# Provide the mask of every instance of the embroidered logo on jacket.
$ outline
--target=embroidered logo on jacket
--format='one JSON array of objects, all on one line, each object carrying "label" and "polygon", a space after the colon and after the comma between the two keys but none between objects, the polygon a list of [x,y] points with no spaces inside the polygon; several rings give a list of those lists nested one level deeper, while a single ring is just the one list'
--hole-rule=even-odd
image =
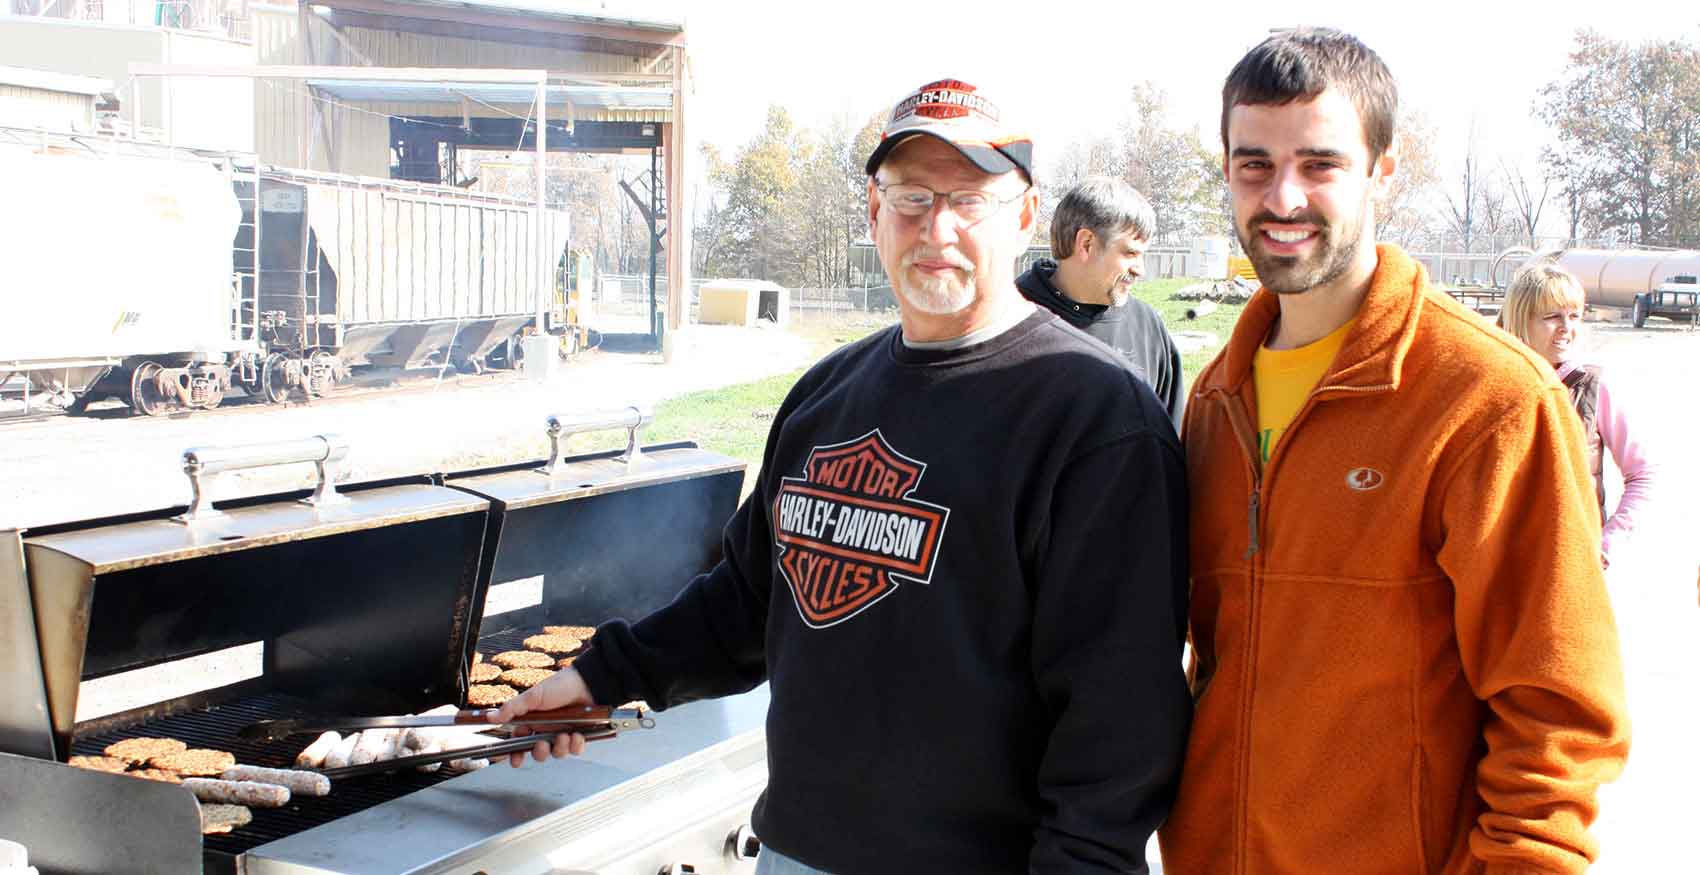
[{"label": "embroidered logo on jacket", "polygon": [[912,497],[927,466],[896,451],[877,429],[847,443],[816,447],[806,460],[803,478],[783,477],[772,510],[779,568],[789,584],[801,616],[809,626],[819,628],[845,621],[896,590],[900,582],[929,583],[950,509]]},{"label": "embroidered logo on jacket", "polygon": [[1346,476],[1346,484],[1352,489],[1358,491],[1369,491],[1377,488],[1382,485],[1385,479],[1384,475],[1376,469],[1365,467],[1360,467],[1349,471]]}]

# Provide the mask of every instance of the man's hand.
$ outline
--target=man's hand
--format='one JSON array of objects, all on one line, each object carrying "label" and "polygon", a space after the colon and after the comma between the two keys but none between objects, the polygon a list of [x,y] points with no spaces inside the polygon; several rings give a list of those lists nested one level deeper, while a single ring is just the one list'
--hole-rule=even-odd
[{"label": "man's hand", "polygon": [[[575,705],[594,705],[587,687],[576,670],[569,667],[559,671],[544,681],[505,703],[491,716],[490,722],[499,724],[508,722],[533,711],[549,710]],[[546,762],[551,756],[558,758],[581,755],[587,742],[580,733],[559,733],[552,740],[540,738],[530,752],[537,762]],[[525,762],[525,752],[517,752],[509,755],[510,765],[517,768]],[[514,736],[530,734],[532,729],[521,726],[513,729]]]}]

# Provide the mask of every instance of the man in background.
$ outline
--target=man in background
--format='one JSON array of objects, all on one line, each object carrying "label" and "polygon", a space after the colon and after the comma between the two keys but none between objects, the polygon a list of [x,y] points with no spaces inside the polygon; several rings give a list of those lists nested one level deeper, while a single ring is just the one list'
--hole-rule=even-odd
[{"label": "man in background", "polygon": [[1179,351],[1154,307],[1130,295],[1131,286],[1144,272],[1144,254],[1156,225],[1153,209],[1140,193],[1118,178],[1098,176],[1083,180],[1063,196],[1050,224],[1052,259],[1041,259],[1016,280],[1022,295],[1115,350],[1168,410],[1178,432],[1186,395]]}]

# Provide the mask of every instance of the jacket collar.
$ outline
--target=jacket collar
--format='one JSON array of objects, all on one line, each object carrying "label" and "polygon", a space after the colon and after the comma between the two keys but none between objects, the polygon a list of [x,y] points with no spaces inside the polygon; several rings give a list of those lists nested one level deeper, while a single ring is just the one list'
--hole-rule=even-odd
[{"label": "jacket collar", "polygon": [[[1399,387],[1404,359],[1415,337],[1427,282],[1425,270],[1394,244],[1384,243],[1377,245],[1378,264],[1354,324],[1329,370],[1318,384],[1317,390],[1391,391]],[[1250,379],[1253,358],[1280,312],[1276,294],[1260,288],[1239,318],[1218,367],[1213,368],[1205,388],[1236,392]]]},{"label": "jacket collar", "polygon": [[1055,276],[1058,266],[1054,259],[1038,259],[1017,281],[1018,288],[1027,298],[1051,311],[1079,329],[1084,328],[1103,316],[1108,308],[1104,305],[1083,304],[1070,298],[1055,284]]}]

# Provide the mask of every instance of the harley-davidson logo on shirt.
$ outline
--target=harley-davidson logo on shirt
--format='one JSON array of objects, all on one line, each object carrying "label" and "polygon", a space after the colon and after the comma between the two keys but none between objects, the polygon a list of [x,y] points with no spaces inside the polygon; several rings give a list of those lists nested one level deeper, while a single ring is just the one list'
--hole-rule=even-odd
[{"label": "harley-davidson logo on shirt", "polygon": [[912,497],[927,465],[900,454],[877,429],[847,443],[816,447],[806,461],[803,478],[783,477],[772,510],[780,571],[789,584],[804,622],[816,628],[843,622],[896,590],[901,580],[928,584],[950,509]]}]

